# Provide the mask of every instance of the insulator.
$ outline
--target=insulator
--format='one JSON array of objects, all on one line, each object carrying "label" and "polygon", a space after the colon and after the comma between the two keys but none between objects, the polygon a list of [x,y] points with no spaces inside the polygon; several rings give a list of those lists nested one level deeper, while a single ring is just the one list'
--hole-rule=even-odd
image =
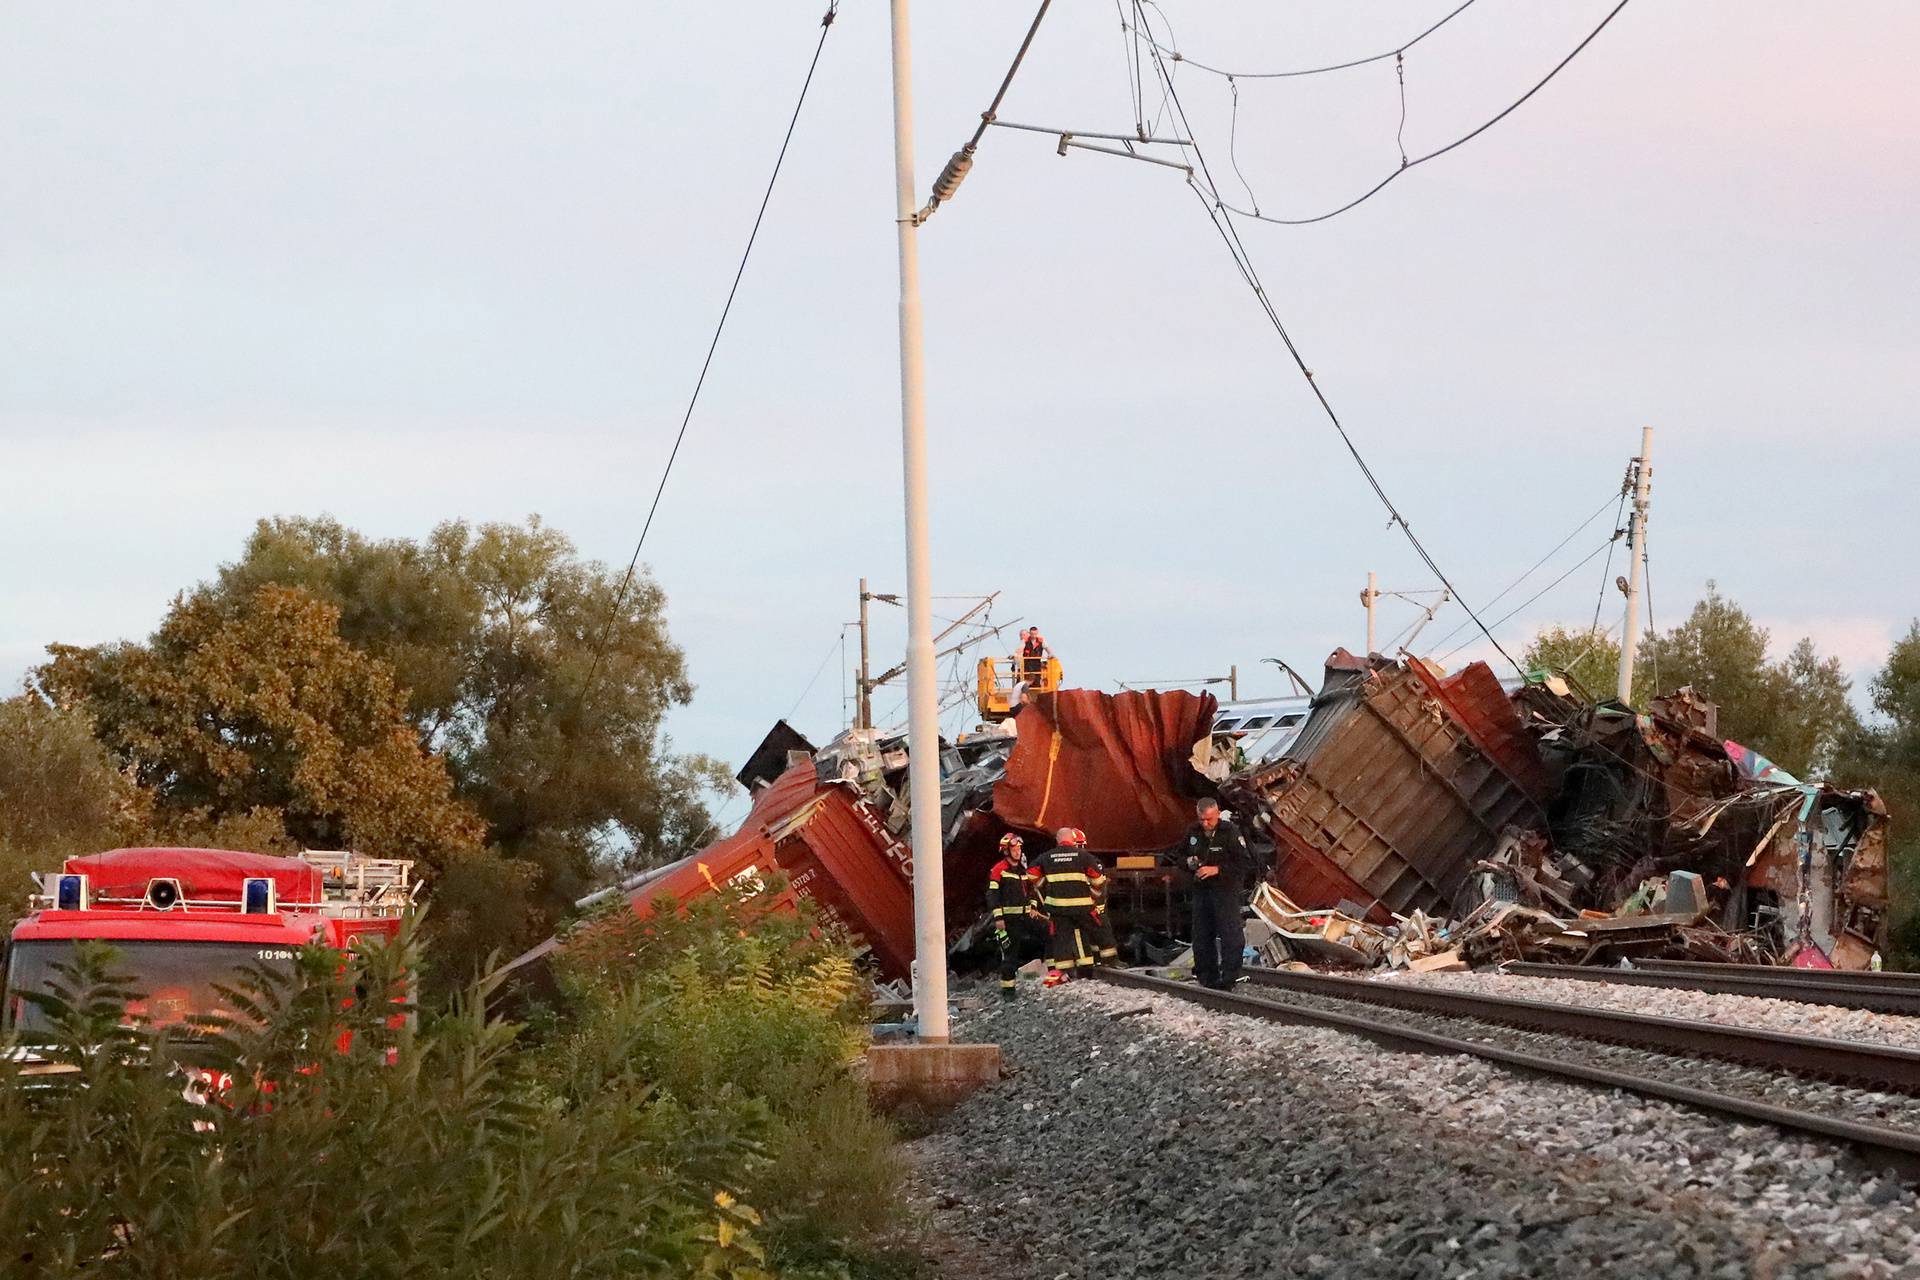
[{"label": "insulator", "polygon": [[973,164],[973,156],[963,149],[953,154],[933,186],[932,193],[936,200],[943,202],[951,199]]}]

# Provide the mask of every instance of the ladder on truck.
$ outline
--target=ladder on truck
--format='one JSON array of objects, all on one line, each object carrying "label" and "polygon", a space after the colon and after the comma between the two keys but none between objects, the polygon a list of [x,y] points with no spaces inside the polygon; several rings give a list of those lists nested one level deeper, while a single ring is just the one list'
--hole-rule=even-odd
[{"label": "ladder on truck", "polygon": [[322,872],[323,897],[319,907],[325,914],[346,918],[399,916],[412,906],[421,883],[412,877],[413,860],[379,857],[343,850],[303,850],[299,858]]}]

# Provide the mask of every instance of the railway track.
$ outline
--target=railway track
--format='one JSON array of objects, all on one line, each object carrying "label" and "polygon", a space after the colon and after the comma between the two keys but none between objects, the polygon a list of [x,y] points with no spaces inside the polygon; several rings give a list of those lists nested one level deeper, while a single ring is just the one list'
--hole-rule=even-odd
[{"label": "railway track", "polygon": [[[1861,1081],[1879,1072],[1915,1082],[1913,1051],[1669,1019],[1610,1014],[1605,1017],[1644,1025],[1639,1031],[1587,1021],[1596,1011],[1530,1001],[1513,1001],[1272,970],[1252,970],[1248,990],[1216,991],[1131,970],[1105,969],[1097,977],[1114,985],[1157,992],[1216,1010],[1286,1024],[1333,1028],[1356,1034],[1392,1049],[1473,1056],[1524,1072],[1633,1093],[1843,1143],[1870,1164],[1896,1172],[1909,1182],[1920,1182],[1920,1131],[1859,1121],[1578,1059],[1578,1055],[1540,1052],[1409,1023],[1395,1013],[1458,1021],[1463,1031],[1483,1033],[1488,1022],[1575,1040],[1596,1040],[1683,1057],[1709,1057],[1782,1072]],[[1809,1046],[1839,1046],[1844,1067],[1809,1071]],[[1360,995],[1355,987],[1377,988],[1391,996]],[[1774,1042],[1777,1056],[1765,1062],[1765,1042]],[[1739,1044],[1709,1044],[1706,1035]],[[1308,1001],[1286,999],[1287,994],[1305,995]],[[1637,1040],[1613,1039],[1618,1035],[1642,1036]],[[1523,1011],[1498,1006],[1534,1006]]]},{"label": "railway track", "polygon": [[1648,961],[1629,969],[1514,962],[1502,966],[1500,971],[1511,975],[1750,996],[1908,1016],[1920,1016],[1920,975],[1842,973],[1765,967]]}]

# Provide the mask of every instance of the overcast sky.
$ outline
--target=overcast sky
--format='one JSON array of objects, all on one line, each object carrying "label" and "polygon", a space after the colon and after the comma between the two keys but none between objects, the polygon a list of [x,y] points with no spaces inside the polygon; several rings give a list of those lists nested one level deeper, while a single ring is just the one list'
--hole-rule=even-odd
[{"label": "overcast sky", "polygon": [[[593,557],[624,565],[653,491],[816,36],[821,1],[524,6],[466,3],[10,5],[0,55],[0,678],[13,685],[47,644],[145,636],[176,593],[235,555],[257,517],[328,512],[372,535],[421,535],[441,519],[547,519]],[[1655,426],[1654,621],[1671,624],[1711,578],[1788,642],[1804,632],[1864,675],[1919,608],[1914,407],[1920,400],[1920,130],[1911,87],[1920,5],[1638,1],[1539,95],[1494,129],[1327,224],[1243,230],[1282,315],[1391,494],[1471,601],[1489,598],[1609,498],[1645,424]],[[1078,686],[1243,671],[1246,692],[1281,691],[1267,655],[1307,668],[1364,636],[1357,594],[1371,568],[1388,590],[1431,587],[1322,419],[1177,172],[993,130],[963,191],[922,233],[937,592],[1005,591],[995,615],[1040,621]],[[846,0],[700,408],[646,551],[699,690],[671,725],[678,745],[740,761],[779,715],[824,738],[842,722],[838,639],[861,576],[903,590],[887,28],[880,0]],[[1262,209],[1288,217],[1340,204],[1398,166],[1399,102],[1391,61],[1323,77],[1240,82],[1237,164]],[[1418,156],[1482,123],[1558,62],[1611,5],[1483,0],[1406,56],[1406,150]],[[1224,4],[1162,0],[1184,53],[1248,72],[1329,62],[1394,48],[1453,3]],[[1030,2],[921,3],[915,35],[921,187],[968,134],[1032,14]],[[1058,0],[1001,117],[1070,130],[1132,127],[1124,42],[1112,0]],[[1602,573],[1596,560],[1499,628],[1515,651],[1540,623],[1590,619]],[[1228,86],[1189,67],[1176,82],[1218,170],[1227,169]],[[1605,515],[1488,616],[1493,619],[1601,544]],[[875,651],[893,662],[904,633],[897,612],[882,618]],[[1383,639],[1412,616],[1389,601]]]}]

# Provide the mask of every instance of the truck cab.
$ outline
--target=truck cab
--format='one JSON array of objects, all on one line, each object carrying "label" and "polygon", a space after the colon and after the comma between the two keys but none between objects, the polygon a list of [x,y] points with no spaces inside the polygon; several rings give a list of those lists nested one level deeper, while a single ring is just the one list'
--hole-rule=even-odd
[{"label": "truck cab", "polygon": [[291,968],[300,949],[312,942],[346,952],[361,935],[395,936],[418,888],[409,862],[342,851],[309,851],[293,856],[191,848],[128,848],[67,860],[60,870],[43,874],[29,914],[15,925],[9,941],[3,1014],[6,1027],[28,1045],[43,1028],[41,1013],[25,995],[47,990],[80,941],[106,942],[117,951],[116,969],[129,977],[138,995],[126,1006],[126,1021],[152,1027],[177,1027],[190,1035],[194,1017],[237,1015],[219,991],[256,964]]}]

